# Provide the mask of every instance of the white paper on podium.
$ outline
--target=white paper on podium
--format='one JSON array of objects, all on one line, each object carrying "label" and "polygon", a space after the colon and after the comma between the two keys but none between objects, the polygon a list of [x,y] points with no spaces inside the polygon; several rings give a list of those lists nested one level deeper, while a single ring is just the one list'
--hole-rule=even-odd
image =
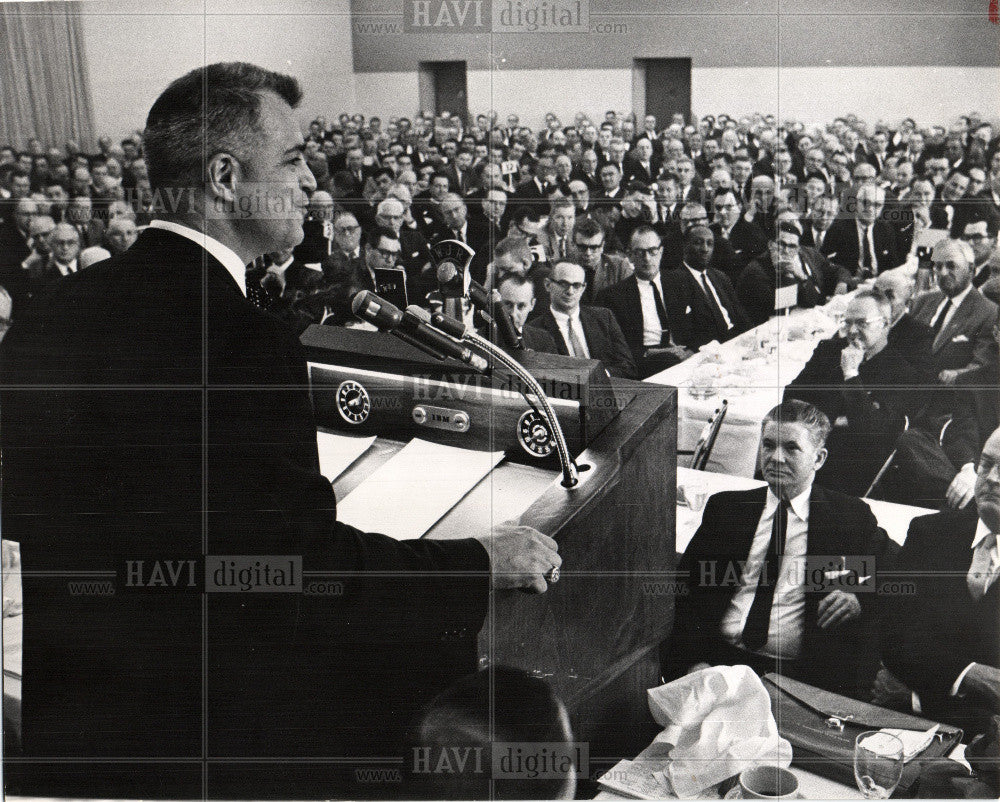
[{"label": "white paper on podium", "polygon": [[365,531],[382,533],[399,540],[419,538],[423,535],[485,477],[503,458],[503,452],[483,452],[436,444],[418,439],[414,439],[337,504],[337,519]]},{"label": "white paper on podium", "polygon": [[330,482],[334,482],[344,471],[372,446],[377,437],[353,437],[317,431],[317,443],[319,455],[320,471]]}]

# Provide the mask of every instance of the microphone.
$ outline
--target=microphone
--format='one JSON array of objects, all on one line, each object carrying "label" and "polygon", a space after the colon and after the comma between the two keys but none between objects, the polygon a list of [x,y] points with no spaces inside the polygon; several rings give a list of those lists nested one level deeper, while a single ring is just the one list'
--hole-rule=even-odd
[{"label": "microphone", "polygon": [[[470,278],[467,293],[470,301],[485,319],[487,323],[496,325],[498,336],[505,346],[514,350],[523,350],[523,341],[497,291],[495,289],[492,294],[482,285]],[[455,280],[459,275],[454,263],[444,262],[437,269],[438,283],[445,284]],[[464,326],[461,335],[449,330],[445,325],[436,324],[453,336],[464,337]]]},{"label": "microphone", "polygon": [[445,358],[444,354],[435,350],[399,328],[403,321],[404,314],[395,306],[369,291],[361,291],[354,296],[351,306],[352,310],[356,317],[373,324],[381,331],[390,332],[395,336],[436,359],[441,360]]},{"label": "microphone", "polygon": [[480,372],[485,372],[488,368],[488,362],[469,348],[453,340],[433,327],[431,313],[417,305],[410,305],[403,313],[401,326],[408,333],[431,348],[466,364]]}]

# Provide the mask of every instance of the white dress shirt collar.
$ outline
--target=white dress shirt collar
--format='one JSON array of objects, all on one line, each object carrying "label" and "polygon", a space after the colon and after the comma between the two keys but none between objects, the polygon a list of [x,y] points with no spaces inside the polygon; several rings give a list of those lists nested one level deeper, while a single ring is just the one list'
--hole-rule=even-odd
[{"label": "white dress shirt collar", "polygon": [[[812,485],[810,484],[803,492],[789,500],[789,506],[791,511],[802,521],[807,521],[811,494]],[[764,511],[765,515],[771,515],[778,506],[779,499],[768,486]]]},{"label": "white dress shirt collar", "polygon": [[[970,547],[971,550],[975,550],[987,536],[991,534],[990,530],[982,520],[979,520],[975,534]],[[1000,544],[999,542],[996,548],[1000,551]]]},{"label": "white dress shirt collar", "polygon": [[233,278],[242,294],[246,297],[246,266],[238,255],[227,246],[209,235],[187,226],[171,221],[157,219],[150,222],[148,228],[153,228],[165,230],[183,237],[201,246],[211,255],[224,266],[227,271]]}]

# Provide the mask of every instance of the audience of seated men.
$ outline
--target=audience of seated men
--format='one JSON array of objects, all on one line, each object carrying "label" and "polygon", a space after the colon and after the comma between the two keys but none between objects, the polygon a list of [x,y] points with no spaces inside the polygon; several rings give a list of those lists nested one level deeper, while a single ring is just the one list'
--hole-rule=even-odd
[{"label": "audience of seated men", "polygon": [[824,486],[859,496],[864,494],[891,452],[896,439],[910,420],[914,419],[926,400],[920,388],[932,379],[929,375],[921,376],[918,367],[922,357],[912,350],[921,344],[891,340],[892,305],[881,293],[860,290],[851,300],[844,313],[843,333],[818,343],[810,359],[799,374],[785,389],[784,398],[804,400],[823,411],[834,425],[828,443],[829,457],[817,479]]},{"label": "audience of seated men", "polygon": [[916,298],[913,303],[912,314],[919,321],[930,327],[934,333],[932,350],[935,360],[936,377],[942,384],[953,384],[959,377],[974,373],[988,364],[996,349],[991,333],[998,316],[998,306],[983,296],[972,284],[972,272],[975,256],[969,244],[960,240],[944,239],[935,245],[931,257],[938,288]]},{"label": "audience of seated men", "polygon": [[[708,665],[749,665],[760,673],[775,671],[834,692],[866,700],[878,666],[877,627],[874,592],[857,592],[850,582],[810,585],[809,558],[842,555],[845,569],[866,573],[886,564],[896,550],[864,501],[815,484],[816,475],[827,459],[826,440],[831,424],[822,411],[801,401],[789,400],[769,411],[762,424],[758,463],[767,488],[717,493],[709,498],[699,527],[680,561],[678,572],[688,591],[678,595],[673,632],[661,648],[661,668],[667,681]],[[873,560],[874,566],[851,565],[852,557]]]},{"label": "audience of seated men", "polygon": [[613,312],[639,371],[639,378],[647,378],[680,362],[692,355],[692,351],[679,343],[675,338],[664,300],[667,283],[661,266],[662,246],[659,234],[648,224],[635,229],[631,237],[629,255],[634,266],[634,273],[621,281],[605,289],[596,296],[595,303],[608,308]]},{"label": "audience of seated men", "polygon": [[531,318],[531,324],[548,332],[556,342],[558,353],[578,358],[600,360],[610,375],[626,378],[636,378],[637,367],[619,326],[612,312],[604,307],[581,305],[581,299],[586,287],[586,274],[581,266],[568,262],[559,262],[552,269],[551,275],[544,280],[550,301],[549,306]]},{"label": "audience of seated men", "polygon": [[847,280],[844,270],[833,265],[815,249],[801,247],[801,228],[797,222],[778,222],[776,236],[763,256],[752,262],[744,269],[736,285],[737,295],[750,320],[751,325],[756,326],[768,320],[776,311],[776,289],[795,285],[794,307],[809,308],[826,303],[831,296],[839,292],[846,292]]},{"label": "audience of seated men", "polygon": [[1000,532],[1000,428],[989,434],[975,467],[974,504],[913,519],[893,573],[913,591],[881,597],[881,657],[888,670],[911,690],[913,708],[928,717],[962,726],[967,739],[985,730],[991,715],[1000,713],[1000,588],[996,581],[1000,573],[1000,554],[997,537]]}]

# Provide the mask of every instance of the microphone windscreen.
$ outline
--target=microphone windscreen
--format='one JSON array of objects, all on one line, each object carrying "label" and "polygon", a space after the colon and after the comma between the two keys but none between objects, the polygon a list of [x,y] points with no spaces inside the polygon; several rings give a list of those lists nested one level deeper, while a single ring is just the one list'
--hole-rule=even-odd
[{"label": "microphone windscreen", "polygon": [[432,318],[429,311],[417,305],[409,305],[405,311],[416,317],[422,322],[428,324],[432,324]]},{"label": "microphone windscreen", "polygon": [[365,290],[356,294],[353,299],[351,305],[352,312],[356,315],[358,315],[360,310],[367,302],[370,291]]},{"label": "microphone windscreen", "polygon": [[442,262],[437,268],[437,280],[441,283],[446,283],[452,280],[458,275],[458,271],[455,265],[451,262]]}]

